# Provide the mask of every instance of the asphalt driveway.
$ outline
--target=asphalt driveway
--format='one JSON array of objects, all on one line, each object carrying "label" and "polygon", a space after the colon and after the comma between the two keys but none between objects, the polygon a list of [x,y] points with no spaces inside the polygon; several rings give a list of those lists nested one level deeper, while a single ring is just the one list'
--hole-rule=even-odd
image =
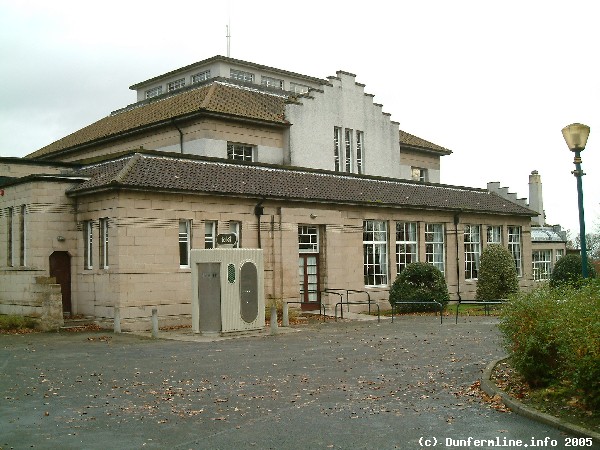
[{"label": "asphalt driveway", "polygon": [[[97,333],[50,333],[0,337],[0,448],[97,449],[246,449],[391,449],[442,448],[493,448],[487,440],[514,444],[515,439],[529,444],[532,438],[557,443],[557,448],[564,448],[565,435],[557,430],[512,413],[500,412],[478,398],[471,387],[489,362],[504,355],[494,319],[483,317],[446,321],[442,326],[435,317],[401,317],[392,322],[344,322],[304,325],[291,332],[274,336],[248,337],[211,342],[192,342],[176,340],[153,340],[127,334]],[[469,446],[460,443],[471,438]]]}]

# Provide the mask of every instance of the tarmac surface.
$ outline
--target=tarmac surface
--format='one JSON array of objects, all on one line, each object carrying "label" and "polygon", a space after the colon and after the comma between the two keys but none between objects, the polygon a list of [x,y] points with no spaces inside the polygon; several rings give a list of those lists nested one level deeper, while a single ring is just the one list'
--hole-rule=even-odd
[{"label": "tarmac surface", "polygon": [[519,415],[502,411],[481,400],[474,386],[488,363],[504,355],[494,317],[475,317],[439,322],[439,317],[401,316],[391,321],[331,321],[282,329],[283,333],[210,340],[195,339],[189,332],[161,332],[158,340],[125,333],[97,332],[0,335],[0,449],[332,449],[519,448],[527,446],[566,448],[567,434]]}]

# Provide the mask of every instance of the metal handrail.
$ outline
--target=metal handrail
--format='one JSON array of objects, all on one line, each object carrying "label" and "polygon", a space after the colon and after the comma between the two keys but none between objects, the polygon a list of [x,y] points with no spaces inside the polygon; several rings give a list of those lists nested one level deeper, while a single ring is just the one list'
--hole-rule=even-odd
[{"label": "metal handrail", "polygon": [[[338,304],[340,307],[340,318],[343,319],[343,310],[342,306],[345,304],[349,305],[350,304],[363,305],[367,303],[365,302],[344,302],[343,301],[336,303],[336,304],[334,308],[334,313],[335,321],[337,321],[337,310]],[[379,324],[381,320],[380,317],[380,306],[376,303],[373,304],[377,307],[377,316],[378,322]]]},{"label": "metal handrail", "polygon": [[[401,301],[403,302],[397,302],[391,303],[392,309],[391,321],[393,324],[394,316],[394,312],[396,305],[407,304],[425,304],[430,305],[434,303],[439,307],[440,315],[440,324],[444,323],[443,322],[443,304],[437,301],[405,301],[407,302]],[[436,313],[437,315],[437,310]]]},{"label": "metal handrail", "polygon": [[461,304],[467,304],[484,305],[484,315],[489,316],[489,305],[493,305],[502,304],[506,303],[507,300],[500,299],[498,300],[480,301],[476,300],[470,301],[459,300],[456,305],[456,315],[455,322],[457,325],[458,319],[458,314],[459,308]]}]

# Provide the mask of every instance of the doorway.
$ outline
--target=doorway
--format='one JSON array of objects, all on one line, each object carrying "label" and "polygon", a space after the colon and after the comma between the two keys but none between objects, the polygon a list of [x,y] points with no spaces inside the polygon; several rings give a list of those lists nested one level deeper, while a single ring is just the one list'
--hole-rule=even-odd
[{"label": "doorway", "polygon": [[68,252],[60,251],[56,251],[51,254],[49,258],[50,276],[56,278],[56,283],[61,286],[62,301],[63,315],[72,315],[71,294],[71,257]]}]

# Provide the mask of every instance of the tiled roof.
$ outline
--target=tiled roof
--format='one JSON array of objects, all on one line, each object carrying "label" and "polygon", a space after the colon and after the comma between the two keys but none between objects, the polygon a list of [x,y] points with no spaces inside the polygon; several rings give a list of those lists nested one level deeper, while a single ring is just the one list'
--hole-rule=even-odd
[{"label": "tiled roof", "polygon": [[224,160],[209,160],[202,158],[187,158],[136,153],[114,160],[86,167],[77,171],[77,175],[91,177],[70,191],[71,196],[106,189],[117,188],[180,192],[199,192],[220,195],[336,203],[472,211],[487,213],[534,216],[535,212],[481,189],[429,184],[385,178],[345,175],[333,172],[290,169],[273,166],[235,163]]},{"label": "tiled roof", "polygon": [[68,149],[91,142],[117,136],[123,133],[142,129],[149,126],[161,124],[177,118],[184,117],[199,113],[225,114],[231,117],[235,117],[272,122],[282,124],[288,124],[284,119],[284,109],[285,97],[271,95],[257,91],[219,83],[212,83],[198,88],[185,91],[177,95],[171,96],[137,107],[127,109],[102,119],[26,156],[30,158],[36,158],[56,152]]},{"label": "tiled roof", "polygon": [[400,130],[400,143],[402,148],[403,144],[405,146],[415,147],[444,154],[451,154],[452,151],[440,146],[413,135],[402,130]]}]

